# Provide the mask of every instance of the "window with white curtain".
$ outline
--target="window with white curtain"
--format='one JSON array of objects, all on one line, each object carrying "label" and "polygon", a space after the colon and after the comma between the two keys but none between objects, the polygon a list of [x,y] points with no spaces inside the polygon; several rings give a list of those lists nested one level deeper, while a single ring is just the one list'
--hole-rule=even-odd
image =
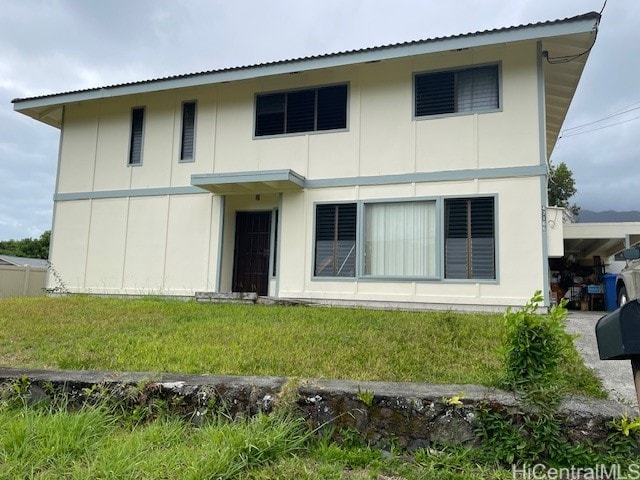
[{"label": "window with white curtain", "polygon": [[456,113],[489,111],[499,109],[499,70],[498,65],[493,65],[456,70],[419,74],[415,75],[415,116],[420,117]]},{"label": "window with white curtain", "polygon": [[419,277],[436,277],[436,247],[436,201],[417,201],[415,202],[373,203],[365,205],[365,251],[364,274],[375,276]]}]

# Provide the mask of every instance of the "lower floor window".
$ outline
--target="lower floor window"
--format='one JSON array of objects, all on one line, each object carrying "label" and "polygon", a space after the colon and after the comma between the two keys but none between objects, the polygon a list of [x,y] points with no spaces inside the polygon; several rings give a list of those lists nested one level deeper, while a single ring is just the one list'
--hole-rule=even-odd
[{"label": "lower floor window", "polygon": [[449,199],[445,200],[445,278],[456,279],[495,279],[495,234],[494,197],[481,197],[479,198]]},{"label": "lower floor window", "polygon": [[417,279],[492,280],[496,278],[495,227],[495,200],[493,196],[484,197],[452,198],[364,203],[360,205],[356,203],[318,204],[315,211],[314,277],[356,277],[360,276]]},{"label": "lower floor window", "polygon": [[364,275],[427,277],[434,277],[436,273],[436,210],[435,201],[426,201],[422,202],[404,202],[367,204],[365,210],[365,250]]},{"label": "lower floor window", "polygon": [[357,207],[355,203],[329,204],[317,205],[316,210],[315,263],[314,272],[315,276],[342,277],[355,277],[356,271],[356,225]]}]

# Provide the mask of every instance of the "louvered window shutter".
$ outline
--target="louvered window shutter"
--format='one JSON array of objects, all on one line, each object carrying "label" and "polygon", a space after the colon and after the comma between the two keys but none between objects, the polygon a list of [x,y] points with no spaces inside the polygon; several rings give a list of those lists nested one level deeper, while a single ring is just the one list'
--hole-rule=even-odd
[{"label": "louvered window shutter", "polygon": [[418,76],[416,78],[416,116],[424,116],[451,113],[455,113],[455,75],[452,71]]},{"label": "louvered window shutter", "polygon": [[491,279],[495,278],[495,239],[494,200],[492,197],[471,199],[470,205],[471,231],[471,239],[470,250],[472,274],[472,278],[487,279]]},{"label": "louvered window shutter", "polygon": [[445,200],[445,277],[452,279],[495,279],[495,234],[494,201],[493,197],[482,197],[480,198],[458,199]]},{"label": "louvered window shutter", "polygon": [[131,134],[130,138],[129,161],[129,165],[137,165],[141,164],[142,160],[143,133],[144,123],[144,108],[140,107],[141,108],[134,108],[132,111]]},{"label": "louvered window shutter", "polygon": [[287,94],[286,119],[286,133],[295,133],[315,130],[315,114],[316,92],[313,90],[304,90]]},{"label": "louvered window shutter", "polygon": [[347,125],[346,119],[347,117],[347,85],[340,85],[336,86],[328,87],[318,89],[317,96],[317,130],[345,129]]},{"label": "louvered window shutter", "polygon": [[315,267],[314,272],[316,276],[326,276],[351,277],[355,276],[356,260],[356,221],[357,211],[356,204],[331,204],[329,205],[317,205],[316,210]]},{"label": "louvered window shutter", "polygon": [[195,127],[196,103],[194,102],[184,102],[182,109],[182,132],[181,153],[180,160],[190,160],[194,158]]},{"label": "louvered window shutter", "polygon": [[257,97],[256,104],[256,117],[255,136],[261,136],[281,134],[285,133],[285,94],[280,93],[276,94],[262,95]]}]

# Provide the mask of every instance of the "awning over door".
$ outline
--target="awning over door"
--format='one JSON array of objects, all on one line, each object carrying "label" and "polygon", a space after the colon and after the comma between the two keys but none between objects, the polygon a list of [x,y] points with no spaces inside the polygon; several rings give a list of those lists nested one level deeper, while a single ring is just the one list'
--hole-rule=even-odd
[{"label": "awning over door", "polygon": [[201,174],[195,174],[191,176],[191,184],[216,194],[222,195],[239,194],[255,194],[278,193],[278,192],[299,190],[303,189],[305,184],[305,177],[289,169],[279,170],[240,172]]}]

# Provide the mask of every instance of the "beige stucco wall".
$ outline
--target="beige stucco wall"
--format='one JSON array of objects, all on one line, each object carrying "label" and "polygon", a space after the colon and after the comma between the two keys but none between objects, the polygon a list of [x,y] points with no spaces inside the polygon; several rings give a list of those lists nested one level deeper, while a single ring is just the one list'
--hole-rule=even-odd
[{"label": "beige stucco wall", "polygon": [[[220,198],[205,194],[71,201],[55,203],[54,238],[51,251],[51,261],[65,284],[72,292],[189,295],[198,290],[212,291],[215,287],[220,207]],[[55,281],[49,277],[50,286]]]},{"label": "beige stucco wall", "polygon": [[[538,177],[460,182],[446,182],[368,187],[354,187],[311,190],[305,193],[283,194],[282,230],[290,233],[283,235],[281,247],[283,252],[280,262],[279,295],[285,297],[291,297],[378,301],[442,303],[468,305],[522,305],[530,298],[534,291],[541,288],[544,278],[542,248],[543,239],[540,227],[540,181]],[[378,200],[404,198],[429,198],[440,199],[451,196],[474,194],[496,195],[497,236],[496,245],[497,280],[480,282],[444,280],[424,281],[354,280],[312,279],[313,263],[313,212],[315,202]],[[520,201],[523,195],[532,200],[528,205]],[[298,218],[305,218],[305,225],[301,229]]]},{"label": "beige stucco wall", "polygon": [[[270,280],[270,294],[285,297],[428,302],[476,305],[520,305],[544,284],[540,176],[530,177],[308,189],[282,194],[281,205],[278,194],[222,197],[207,193],[128,195],[127,191],[189,186],[192,174],[291,169],[310,180],[388,175],[540,165],[537,68],[535,41],[358,65],[214,85],[71,104],[65,107],[57,194],[79,194],[77,199],[56,201],[51,255],[53,264],[71,292],[189,295],[198,290],[230,291],[233,263],[234,213],[240,210],[272,210],[280,205],[279,276]],[[496,195],[498,280],[491,282],[448,281],[398,282],[362,280],[331,281],[312,279],[314,202],[434,197],[471,194]],[[341,131],[253,139],[255,93],[324,85],[349,82],[348,129]],[[496,62],[500,63],[502,109],[497,112],[415,120],[413,116],[413,73]],[[178,162],[182,101],[197,100],[195,162]],[[127,166],[131,108],[145,106],[144,140],[142,166]],[[118,191],[109,198],[83,199],[82,193]]]},{"label": "beige stucco wall", "polygon": [[[280,212],[281,232],[278,248],[279,277],[270,284],[270,294],[282,297],[373,301],[444,303],[467,305],[521,305],[543,284],[542,233],[540,227],[540,178],[531,177],[459,182],[440,182],[362,187],[325,188],[283,194]],[[236,211],[272,211],[280,205],[278,195],[249,195],[227,196],[221,210],[221,197],[206,194],[67,202],[57,203],[55,229],[63,237],[57,237],[52,252],[53,264],[70,290],[104,293],[192,295],[195,291],[231,291]],[[495,195],[497,224],[496,249],[497,281],[399,281],[359,279],[312,279],[313,264],[314,207],[317,202],[378,200],[404,198],[426,198],[440,200],[452,196],[476,194]],[[225,217],[224,230],[220,231],[220,214],[223,209]],[[222,243],[222,258],[218,266],[220,239]],[[442,236],[442,221],[440,217],[438,235]],[[520,202],[523,196],[533,201],[527,203]],[[74,230],[63,228],[73,222]],[[217,288],[218,267],[221,284]]]},{"label": "beige stucco wall", "polygon": [[556,207],[546,207],[546,229],[548,245],[548,256],[558,258],[564,256],[564,231],[563,216],[564,208]]},{"label": "beige stucco wall", "polygon": [[[190,174],[291,169],[309,179],[319,179],[465,169],[505,167],[540,164],[535,43],[514,45],[403,59],[232,83],[107,99],[65,106],[58,193],[116,190],[190,185]],[[286,136],[277,138],[253,138],[254,93],[336,83],[349,82],[348,131]],[[412,85],[414,72],[497,62],[501,65],[502,112],[414,120]],[[196,162],[178,163],[182,102],[186,100],[197,100]],[[145,106],[144,144],[142,166],[127,167],[131,107]]]}]

